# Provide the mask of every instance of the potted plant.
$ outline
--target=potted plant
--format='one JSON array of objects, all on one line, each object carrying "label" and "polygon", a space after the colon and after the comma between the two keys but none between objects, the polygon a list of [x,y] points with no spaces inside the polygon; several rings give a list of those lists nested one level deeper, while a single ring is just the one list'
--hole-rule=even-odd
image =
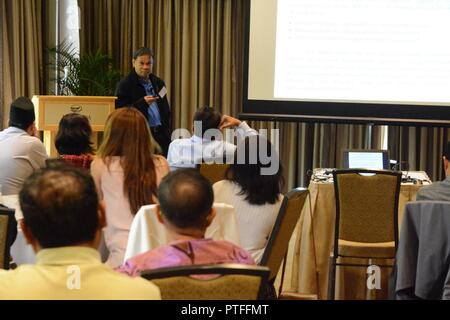
[{"label": "potted plant", "polygon": [[109,56],[102,53],[100,49],[94,52],[90,52],[83,54],[78,54],[77,50],[70,43],[64,42],[55,47],[48,49],[50,58],[50,65],[52,69],[57,71],[60,76],[53,79],[58,84],[58,95],[64,95],[87,96],[113,96],[116,85],[120,79],[120,72],[113,67],[113,59]]}]

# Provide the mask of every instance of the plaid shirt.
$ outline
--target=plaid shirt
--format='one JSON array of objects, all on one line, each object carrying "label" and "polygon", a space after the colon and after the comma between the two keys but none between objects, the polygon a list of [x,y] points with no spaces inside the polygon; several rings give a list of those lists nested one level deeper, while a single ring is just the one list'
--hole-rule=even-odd
[{"label": "plaid shirt", "polygon": [[87,169],[90,169],[91,162],[93,161],[93,157],[89,155],[62,155],[60,158],[66,163],[67,163],[76,167]]}]

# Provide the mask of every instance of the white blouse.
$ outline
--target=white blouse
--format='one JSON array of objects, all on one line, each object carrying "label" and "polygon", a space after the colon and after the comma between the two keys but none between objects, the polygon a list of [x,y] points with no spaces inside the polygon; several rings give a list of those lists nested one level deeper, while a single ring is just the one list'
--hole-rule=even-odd
[{"label": "white blouse", "polygon": [[269,237],[275,222],[284,196],[280,195],[278,201],[274,204],[254,205],[245,200],[245,195],[238,195],[242,188],[237,184],[227,180],[223,180],[213,184],[214,196],[214,201],[232,205],[236,211],[241,247],[248,251],[256,262],[259,263],[261,259]]}]

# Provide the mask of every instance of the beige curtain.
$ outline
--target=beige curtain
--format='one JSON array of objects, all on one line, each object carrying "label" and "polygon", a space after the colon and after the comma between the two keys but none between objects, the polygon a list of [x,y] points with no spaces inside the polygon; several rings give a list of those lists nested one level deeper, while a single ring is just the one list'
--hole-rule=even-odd
[{"label": "beige curtain", "polygon": [[3,117],[0,125],[6,126],[9,112],[9,106],[12,100],[19,96],[26,96],[31,97],[36,94],[40,94],[44,88],[43,73],[43,0],[2,0],[2,36],[3,40],[2,51],[2,60],[3,78],[1,99],[3,108],[1,109]]},{"label": "beige curtain", "polygon": [[381,143],[380,138],[381,132],[381,128],[375,125],[372,129],[371,138],[368,142],[368,129],[366,125],[323,124],[305,123],[255,122],[251,122],[252,127],[256,129],[264,128],[267,129],[279,129],[279,145],[278,149],[284,170],[285,184],[285,191],[289,190],[295,187],[308,185],[313,168],[337,168],[342,167],[342,152],[346,149],[381,149]]},{"label": "beige curtain", "polygon": [[[174,127],[190,128],[194,111],[205,104],[217,107],[223,112],[236,116],[242,110],[243,78],[243,56],[244,14],[249,1],[235,0],[205,0],[201,1],[179,0],[79,0],[81,12],[81,26],[80,39],[82,53],[100,48],[112,55],[117,66],[125,74],[130,71],[132,51],[141,46],[147,46],[154,49],[156,56],[155,73],[166,81],[174,117]],[[286,180],[285,190],[308,183],[307,171],[316,167],[335,167],[341,164],[341,151],[346,148],[370,148],[366,142],[366,126],[261,122],[250,122],[254,128],[279,129],[280,144],[279,148]],[[373,141],[379,140],[379,130],[375,127],[373,131]]]},{"label": "beige curtain", "polygon": [[444,179],[445,176],[443,166],[442,157],[445,146],[450,136],[450,129],[446,128],[410,127],[399,127],[393,126],[389,128],[388,139],[388,145],[390,152],[391,158],[400,161],[402,170],[416,170],[425,171],[433,181]]},{"label": "beige curtain", "polygon": [[200,106],[207,104],[220,108],[223,112],[236,114],[241,100],[242,90],[240,81],[242,72],[242,55],[238,54],[242,49],[242,17],[245,1],[236,0],[208,1],[174,0],[112,0],[79,0],[81,15],[80,43],[82,53],[100,48],[111,55],[123,74],[128,73],[131,68],[132,52],[142,46],[147,46],[155,50],[155,73],[165,80],[169,93],[170,102],[173,110],[175,127],[190,127],[193,112]]}]

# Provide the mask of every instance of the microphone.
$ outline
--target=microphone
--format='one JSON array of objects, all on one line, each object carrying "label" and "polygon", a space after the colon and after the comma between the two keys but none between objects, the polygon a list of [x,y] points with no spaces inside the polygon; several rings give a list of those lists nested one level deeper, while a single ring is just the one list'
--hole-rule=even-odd
[{"label": "microphone", "polygon": [[69,72],[69,66],[65,66],[64,69],[64,75],[62,81],[66,82],[68,78]]}]

